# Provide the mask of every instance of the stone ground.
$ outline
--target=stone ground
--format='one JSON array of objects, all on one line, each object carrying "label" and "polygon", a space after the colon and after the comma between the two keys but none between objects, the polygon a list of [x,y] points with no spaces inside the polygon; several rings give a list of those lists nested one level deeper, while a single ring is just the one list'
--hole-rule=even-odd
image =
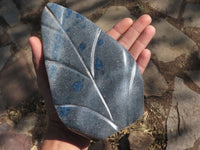
[{"label": "stone ground", "polygon": [[58,3],[73,9],[88,17],[105,31],[112,27],[115,23],[125,17],[130,17],[134,19],[141,15],[146,13],[151,15],[153,19],[152,24],[156,27],[157,31],[155,37],[149,46],[152,52],[152,57],[149,65],[144,75],[145,111],[143,117],[139,120],[125,129],[113,135],[104,141],[93,143],[90,149],[97,150],[112,150],[141,149],[158,150],[162,149],[173,150],[200,150],[200,56],[200,0],[98,0],[86,0],[84,1],[72,0],[0,0],[0,150],[30,150],[37,150],[41,144],[46,127],[46,113],[43,99],[39,94],[37,89],[36,78],[33,68],[31,57],[31,51],[27,42],[30,35],[36,35],[40,37],[40,18],[41,12],[44,6],[48,1]]}]

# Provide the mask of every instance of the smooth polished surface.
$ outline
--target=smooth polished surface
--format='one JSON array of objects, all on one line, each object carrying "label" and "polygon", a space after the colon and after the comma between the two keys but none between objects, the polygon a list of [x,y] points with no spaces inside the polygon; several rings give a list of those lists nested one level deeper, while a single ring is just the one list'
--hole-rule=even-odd
[{"label": "smooth polished surface", "polygon": [[143,114],[143,90],[142,77],[139,69],[135,61],[126,49],[90,21],[76,12],[69,9],[53,3],[48,3],[43,12],[42,17],[42,34],[45,62],[46,68],[52,95],[55,107],[60,118],[67,127],[81,134],[94,139],[103,139],[133,123],[135,121]]}]

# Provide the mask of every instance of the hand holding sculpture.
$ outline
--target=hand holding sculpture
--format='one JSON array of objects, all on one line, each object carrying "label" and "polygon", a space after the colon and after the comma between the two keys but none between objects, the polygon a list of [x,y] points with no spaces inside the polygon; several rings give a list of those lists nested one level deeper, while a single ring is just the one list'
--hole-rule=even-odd
[{"label": "hand holding sculpture", "polygon": [[[60,120],[53,104],[52,98],[49,85],[48,78],[46,72],[44,61],[43,51],[43,47],[42,43],[40,39],[36,37],[30,37],[29,42],[31,46],[33,55],[33,61],[37,77],[39,90],[44,98],[49,120],[48,127],[43,143],[42,150],[47,150],[68,149],[72,149],[76,150],[81,149],[87,150],[90,140],[72,132],[72,131],[65,127],[65,126]],[[151,54],[150,50],[146,49],[146,47],[154,35],[155,33],[155,28],[150,25],[151,21],[151,17],[148,15],[143,15],[133,22],[133,20],[129,18],[124,19],[118,23],[111,29],[107,32],[108,35],[119,42],[120,44],[124,46],[133,57],[136,61],[141,72],[143,73],[150,59]]]},{"label": "hand holding sculpture", "polygon": [[56,110],[61,120],[68,128],[77,133],[95,139],[103,139],[133,123],[135,121],[143,114],[143,90],[142,77],[139,69],[135,61],[129,52],[121,45],[87,19],[76,12],[53,3],[49,3],[44,9],[42,17],[42,34],[45,64],[48,76],[51,93]]}]

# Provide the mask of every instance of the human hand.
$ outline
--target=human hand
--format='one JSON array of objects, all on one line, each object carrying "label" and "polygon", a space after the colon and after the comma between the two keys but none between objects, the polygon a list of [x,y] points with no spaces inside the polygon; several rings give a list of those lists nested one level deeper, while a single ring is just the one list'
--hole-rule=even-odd
[{"label": "human hand", "polygon": [[[46,107],[49,118],[49,122],[47,134],[45,140],[47,142],[46,147],[44,145],[42,150],[47,149],[53,149],[50,142],[50,146],[48,141],[52,140],[60,140],[60,143],[57,141],[57,144],[61,144],[59,146],[67,148],[77,149],[87,149],[89,143],[89,139],[78,135],[72,132],[65,127],[60,120],[55,110],[52,99],[49,86],[48,80],[44,63],[42,44],[41,40],[36,37],[30,37],[29,42],[31,46],[33,55],[33,61],[35,69],[37,75],[38,85],[39,89],[45,100]],[[136,61],[140,69],[141,73],[143,73],[150,59],[151,53],[146,47],[154,35],[155,33],[155,28],[150,25],[151,21],[151,17],[147,15],[143,15],[138,19],[134,22],[130,18],[126,18],[121,21],[115,25],[112,29],[107,32],[110,36],[116,40],[122,45],[129,51]]]},{"label": "human hand", "polygon": [[133,21],[132,19],[128,18],[123,19],[123,20],[118,23],[111,29],[106,33],[112,37],[112,38],[116,40],[128,50],[131,54],[137,63],[138,66],[142,74],[143,74],[144,71],[146,67],[149,62],[151,56],[151,52],[147,49],[146,48],[149,43],[153,37],[155,33],[155,28],[152,26],[150,24],[152,20],[150,16],[148,15],[143,15],[134,22]]}]

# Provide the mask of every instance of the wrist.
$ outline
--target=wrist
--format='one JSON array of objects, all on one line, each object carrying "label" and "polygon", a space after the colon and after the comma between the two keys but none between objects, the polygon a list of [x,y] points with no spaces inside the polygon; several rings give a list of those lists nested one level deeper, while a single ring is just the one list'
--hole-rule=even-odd
[{"label": "wrist", "polygon": [[[70,143],[65,142],[58,140],[44,140],[41,150],[63,150],[61,149],[66,150],[80,150],[82,149],[78,147],[77,146]],[[81,150],[86,150],[89,148],[87,147],[85,148],[84,148]]]},{"label": "wrist", "polygon": [[[50,145],[52,141],[52,147],[58,147],[55,150],[59,150],[58,149],[59,146],[61,149],[67,148],[67,150],[71,150],[71,149],[68,148],[72,148],[72,150],[82,150],[87,150],[90,143],[90,139],[88,138],[86,138],[77,134],[65,127],[65,126],[62,122],[58,121],[49,121],[48,127],[44,140],[44,146],[47,145],[47,147],[50,146]],[[52,149],[50,150],[54,150],[55,149],[53,149],[50,147]],[[41,150],[46,150],[44,149],[43,149]],[[47,149],[49,150],[51,149]]]}]

